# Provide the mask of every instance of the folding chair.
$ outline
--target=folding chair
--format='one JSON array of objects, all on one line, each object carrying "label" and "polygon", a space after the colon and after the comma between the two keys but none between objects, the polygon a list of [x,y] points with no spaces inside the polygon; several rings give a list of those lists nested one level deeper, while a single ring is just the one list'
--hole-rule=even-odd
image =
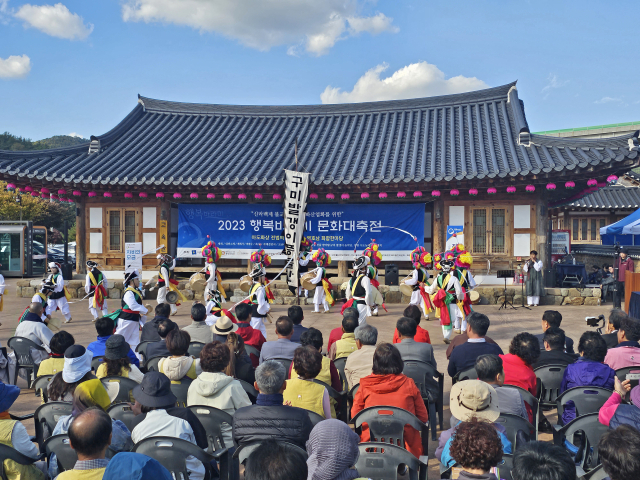
[{"label": "folding chair", "polygon": [[192,356],[197,359],[201,358],[200,357],[200,353],[205,344],[201,342],[190,342],[188,350],[188,354]]},{"label": "folding chair", "polygon": [[227,413],[214,407],[199,405],[194,405],[186,407],[196,415],[204,427],[207,434],[208,446],[207,452],[212,454],[216,451],[226,448],[232,448],[234,445],[225,445],[222,432],[222,425],[225,424],[232,428],[233,417]]},{"label": "folding chair", "polygon": [[184,377],[179,381],[171,381],[170,387],[172,392],[177,398],[176,406],[185,408],[187,405],[187,400],[188,390],[192,381],[189,377]]},{"label": "folding chair", "polygon": [[348,387],[348,383],[346,378],[345,369],[346,361],[348,357],[339,357],[341,358],[336,358],[333,362],[335,366],[338,371],[341,381],[342,385],[342,390],[345,391]]},{"label": "folding chair", "polygon": [[288,373],[289,372],[291,367],[292,359],[277,357],[273,357],[275,358],[270,358],[267,360],[271,360],[276,361],[280,363],[285,367],[285,371]]},{"label": "folding chair", "polygon": [[45,442],[43,446],[47,459],[48,464],[50,462],[52,454],[55,453],[59,472],[73,469],[75,464],[78,459],[76,451],[72,449],[69,442],[69,438],[67,434],[60,434],[48,438]]},{"label": "folding chair", "polygon": [[531,407],[533,414],[533,424],[536,430],[536,440],[538,435],[538,425],[540,412],[539,409],[539,403],[538,399],[527,390],[515,385],[508,385],[506,384],[499,388],[505,388],[514,389],[518,391],[523,399],[524,402]]},{"label": "folding chair", "polygon": [[603,466],[601,464],[581,477],[580,476],[580,480],[603,480],[608,478],[608,474],[604,470]]},{"label": "folding chair", "polygon": [[[554,445],[564,446],[565,439],[574,445],[577,443],[577,438],[581,437],[582,442],[581,449],[581,458],[576,458],[576,464],[578,464],[586,471],[593,469],[599,464],[599,460],[597,446],[602,436],[608,431],[608,427],[600,423],[598,417],[599,413],[591,413],[578,417],[566,425],[556,430],[553,434]],[[581,431],[585,435],[580,435]]]},{"label": "folding chair", "polygon": [[317,413],[311,411],[307,411],[309,417],[314,428],[319,422],[325,420],[325,418]]},{"label": "folding chair", "polygon": [[103,362],[104,358],[104,356],[95,356],[97,357],[93,357],[91,364],[91,368],[93,371],[95,373]]},{"label": "folding chair", "polygon": [[46,439],[50,437],[61,417],[71,415],[72,411],[72,404],[68,402],[50,402],[39,406],[36,410],[34,414],[35,437],[39,447],[39,452],[44,452],[44,443]]},{"label": "folding chair", "polygon": [[569,401],[573,402],[575,407],[576,417],[591,413],[597,413],[604,404],[611,396],[613,392],[605,388],[585,386],[586,387],[575,387],[565,391],[556,399],[558,418],[558,424],[562,425],[562,416],[566,406]]},{"label": "folding chair", "polygon": [[512,444],[512,451],[516,451],[517,446],[518,432],[522,432],[524,434],[526,442],[537,441],[537,432],[535,427],[525,419],[517,415],[502,413],[496,422],[505,427],[507,437]]},{"label": "folding chair", "polygon": [[428,411],[431,425],[432,441],[436,441],[436,412],[438,415],[440,430],[444,430],[443,406],[444,400],[444,375],[436,370],[432,365],[425,362],[417,361],[404,361],[403,374],[412,379],[420,391]]},{"label": "folding chair", "polygon": [[42,375],[44,376],[39,376],[34,380],[33,385],[36,397],[40,391],[40,395],[43,399],[43,403],[48,403],[48,397],[47,388],[52,379],[54,375]]},{"label": "folding chair", "polygon": [[[627,379],[627,375],[630,373],[640,373],[640,366],[634,366],[630,367],[626,367],[615,370],[616,375],[621,382]],[[633,388],[639,384],[639,380],[631,380],[631,388]]]},{"label": "folding chair", "polygon": [[107,412],[111,418],[115,420],[120,420],[128,428],[130,432],[133,430],[133,422],[135,415],[133,412],[129,403],[117,403],[110,406],[107,410]]},{"label": "folding chair", "polygon": [[472,379],[474,380],[478,378],[477,373],[475,367],[471,368],[457,372],[455,376],[452,379],[452,385],[460,381],[462,381]]},{"label": "folding chair", "polygon": [[427,480],[427,465],[423,461],[418,459],[408,451],[402,448],[387,444],[373,443],[360,443],[358,446],[360,453],[358,460],[355,466],[360,476],[376,480],[386,480],[398,478],[398,466],[403,464],[408,466],[410,480]]},{"label": "folding chair", "polygon": [[142,360],[140,365],[141,369],[145,367],[147,358],[146,353],[147,346],[153,342],[147,341],[139,343],[135,350],[136,352],[141,354],[142,356]]},{"label": "folding chair", "polygon": [[45,455],[41,454],[38,458],[33,458],[29,457],[6,445],[0,443],[0,479],[4,480],[8,480],[7,475],[4,463],[5,460],[12,460],[19,464],[24,466],[33,465],[35,462],[43,459]]},{"label": "folding chair", "polygon": [[31,388],[32,378],[35,379],[37,376],[38,364],[36,364],[31,354],[31,349],[46,352],[46,349],[27,338],[23,337],[11,337],[7,342],[7,346],[14,351],[16,361],[13,384],[17,384],[18,373],[20,369],[25,369],[27,373],[26,377],[27,383],[27,388]]},{"label": "folding chair", "polygon": [[538,368],[533,371],[541,382],[541,386],[539,398],[539,404],[544,408],[556,408],[556,400],[559,395],[564,372],[567,366],[565,365],[547,365]]},{"label": "folding chair", "polygon": [[258,359],[260,355],[260,351],[256,348],[252,346],[245,343],[244,346],[246,352],[248,356],[255,355]]},{"label": "folding chair", "polygon": [[149,359],[145,362],[145,367],[147,370],[147,372],[156,371],[154,372],[159,372],[159,361],[165,357],[161,356],[157,356]]},{"label": "folding chair", "polygon": [[[257,442],[253,442],[239,446],[235,451],[233,455],[233,459],[238,461],[240,464],[244,464],[249,457],[254,451],[258,449],[263,442],[258,440]],[[279,441],[278,443],[286,446],[293,450],[299,452],[305,459],[308,459],[308,455],[306,451],[298,446],[289,442]]]},{"label": "folding chair", "polygon": [[241,385],[247,394],[252,404],[256,404],[258,394],[259,394],[258,390],[252,385],[245,381],[240,379],[236,379]]},{"label": "folding chair", "polygon": [[101,382],[105,385],[108,383],[119,383],[119,389],[118,393],[116,397],[112,402],[112,404],[124,402],[129,402],[134,403],[135,401],[132,395],[132,390],[139,384],[131,379],[125,377],[117,376],[112,376],[110,377],[102,377]]}]

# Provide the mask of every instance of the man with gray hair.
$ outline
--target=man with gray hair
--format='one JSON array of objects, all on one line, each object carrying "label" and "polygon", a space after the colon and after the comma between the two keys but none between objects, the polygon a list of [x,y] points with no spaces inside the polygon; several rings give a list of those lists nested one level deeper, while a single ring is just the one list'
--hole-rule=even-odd
[{"label": "man with gray hair", "polygon": [[287,372],[282,364],[273,360],[266,360],[256,369],[254,386],[259,392],[256,404],[236,410],[233,416],[233,440],[239,446],[253,442],[271,439],[293,443],[305,449],[308,438],[313,426],[306,410],[295,407],[283,405],[283,392],[286,387]]},{"label": "man with gray hair", "polygon": [[361,378],[372,374],[373,357],[376,347],[378,332],[374,326],[368,324],[364,324],[355,328],[355,339],[357,350],[350,354],[347,358],[345,366],[345,374],[348,384],[349,390],[359,383]]}]

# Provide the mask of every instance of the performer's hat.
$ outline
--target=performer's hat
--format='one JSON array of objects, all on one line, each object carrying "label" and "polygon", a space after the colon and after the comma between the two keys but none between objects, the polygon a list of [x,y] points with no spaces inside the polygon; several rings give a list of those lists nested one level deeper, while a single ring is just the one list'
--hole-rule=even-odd
[{"label": "performer's hat", "polygon": [[41,285],[41,292],[44,293],[51,292],[55,290],[56,285],[51,282],[43,282]]},{"label": "performer's hat", "polygon": [[124,284],[128,285],[131,281],[137,278],[139,278],[139,274],[138,274],[137,270],[132,270],[134,271],[126,272],[125,275]]},{"label": "performer's hat", "polygon": [[256,279],[265,276],[265,272],[261,264],[255,264],[250,274],[249,274],[251,278],[255,280]]},{"label": "performer's hat", "polygon": [[370,259],[370,263],[376,266],[381,262],[382,258],[382,254],[379,250],[379,246],[374,241],[363,251],[363,255]]},{"label": "performer's hat", "polygon": [[49,262],[48,265],[49,269],[51,269],[55,268],[59,270],[61,270],[61,265],[59,263],[55,262]]},{"label": "performer's hat", "polygon": [[361,270],[365,268],[369,263],[369,258],[365,256],[360,256],[359,258],[358,256],[354,262],[353,268],[356,270]]},{"label": "performer's hat", "polygon": [[440,263],[441,266],[444,271],[447,271],[454,267],[455,264],[453,260],[445,259],[446,260],[442,260]]},{"label": "performer's hat", "polygon": [[323,249],[325,248],[319,248],[319,249],[315,251],[311,259],[319,266],[322,267],[331,264],[331,258],[329,254]]},{"label": "performer's hat", "polygon": [[87,260],[86,265],[89,268],[94,268],[98,266],[98,263],[94,261],[90,260]]}]

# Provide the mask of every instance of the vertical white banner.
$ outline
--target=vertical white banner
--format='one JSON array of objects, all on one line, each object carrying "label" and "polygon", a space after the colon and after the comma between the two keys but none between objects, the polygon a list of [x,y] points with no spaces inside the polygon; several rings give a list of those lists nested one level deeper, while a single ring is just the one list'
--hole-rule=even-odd
[{"label": "vertical white banner", "polygon": [[308,192],[309,173],[305,173],[285,170],[285,195],[283,204],[284,210],[284,238],[285,243],[283,252],[291,261],[287,270],[287,284],[292,287],[298,286],[298,278],[300,242],[304,234],[304,228],[306,216],[305,212]]},{"label": "vertical white banner", "polygon": [[136,242],[134,243],[125,243],[125,272],[130,272],[136,268],[141,275],[142,269],[142,242]]}]

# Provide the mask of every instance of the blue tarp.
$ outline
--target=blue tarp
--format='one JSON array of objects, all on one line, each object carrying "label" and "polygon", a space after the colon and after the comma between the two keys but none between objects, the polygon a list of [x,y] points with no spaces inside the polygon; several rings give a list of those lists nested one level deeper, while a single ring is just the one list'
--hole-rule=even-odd
[{"label": "blue tarp", "polygon": [[600,228],[600,232],[601,240],[603,245],[612,245],[618,242],[622,245],[640,245],[640,235],[633,235],[637,230],[637,224],[640,223],[640,208],[631,214],[615,223]]}]

